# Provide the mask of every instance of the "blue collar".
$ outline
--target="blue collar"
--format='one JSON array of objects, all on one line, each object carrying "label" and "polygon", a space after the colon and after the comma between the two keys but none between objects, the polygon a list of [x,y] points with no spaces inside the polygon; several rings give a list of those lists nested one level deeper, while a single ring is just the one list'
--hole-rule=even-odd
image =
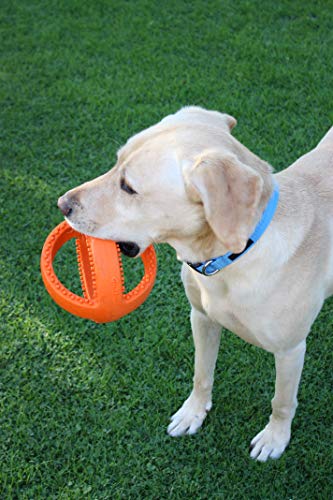
[{"label": "blue collar", "polygon": [[211,276],[215,274],[231,264],[247,252],[257,242],[267,229],[275,213],[278,204],[279,194],[279,190],[278,186],[274,181],[274,189],[260,220],[248,241],[245,248],[242,252],[237,254],[230,252],[218,257],[197,263],[186,263],[194,270],[205,276]]}]

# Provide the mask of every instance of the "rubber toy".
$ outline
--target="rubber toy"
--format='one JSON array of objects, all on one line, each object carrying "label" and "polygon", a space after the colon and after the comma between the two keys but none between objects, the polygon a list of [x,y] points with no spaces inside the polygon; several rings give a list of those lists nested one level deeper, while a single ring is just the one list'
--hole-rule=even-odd
[{"label": "rubber toy", "polygon": [[[41,271],[44,284],[48,292],[57,304],[67,311],[80,317],[90,319],[98,323],[110,322],[121,318],[140,306],[147,298],[153,287],[157,270],[157,260],[153,246],[148,247],[141,255],[144,267],[144,275],[140,283],[131,291],[125,294],[124,277],[121,256],[121,252],[117,244],[113,241],[94,238],[84,235],[72,229],[65,220],[51,232],[44,243],[41,256]],[[53,262],[57,253],[64,244],[72,238],[76,239],[77,258],[83,294],[83,298],[69,291],[58,279],[53,268]]]}]

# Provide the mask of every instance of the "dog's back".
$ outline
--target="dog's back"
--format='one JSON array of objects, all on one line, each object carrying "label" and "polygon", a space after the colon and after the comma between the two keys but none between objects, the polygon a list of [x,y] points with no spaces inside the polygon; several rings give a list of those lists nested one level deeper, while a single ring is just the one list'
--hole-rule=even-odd
[{"label": "dog's back", "polygon": [[330,129],[314,150],[304,155],[284,171],[287,175],[294,175],[301,179],[305,179],[308,187],[310,186],[313,194],[316,196],[327,198],[333,205],[333,126]]},{"label": "dog's back", "polygon": [[[279,183],[289,187],[290,193],[289,199],[291,203],[284,210],[292,216],[294,210],[297,220],[302,221],[303,235],[302,254],[310,253],[312,261],[307,263],[319,274],[323,274],[322,281],[325,285],[325,298],[333,294],[333,240],[333,128],[332,126],[317,147],[300,158],[288,168],[277,175]],[[299,213],[299,206],[302,206],[302,214]],[[300,205],[299,198],[303,199]]]}]

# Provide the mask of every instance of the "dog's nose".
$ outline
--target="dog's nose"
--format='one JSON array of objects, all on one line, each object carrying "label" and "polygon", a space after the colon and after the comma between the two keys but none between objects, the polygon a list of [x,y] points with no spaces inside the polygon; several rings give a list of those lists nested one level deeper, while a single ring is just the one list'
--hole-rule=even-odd
[{"label": "dog's nose", "polygon": [[71,214],[73,210],[73,205],[71,202],[70,198],[69,198],[65,195],[58,199],[58,206],[61,211],[65,217],[69,217]]}]

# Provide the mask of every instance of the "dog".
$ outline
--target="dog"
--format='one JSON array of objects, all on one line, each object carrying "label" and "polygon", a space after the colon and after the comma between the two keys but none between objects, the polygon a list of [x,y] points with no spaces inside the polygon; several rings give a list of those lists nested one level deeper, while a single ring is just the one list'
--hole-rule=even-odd
[{"label": "dog", "polygon": [[267,426],[251,441],[250,456],[259,461],[280,457],[290,441],[291,425],[297,406],[297,395],[306,349],[306,337],[326,298],[333,293],[333,126],[316,148],[280,173],[274,174],[270,165],[251,152],[230,134],[237,120],[228,114],[192,106],[182,109],[132,137],[118,152],[116,165],[107,173],[68,192],[58,200],[58,205],[70,225],[78,231],[94,237],[116,240],[124,253],[132,257],[139,255],[151,244],[165,242],[172,246],[183,263],[182,276],[186,294],[191,304],[191,322],[195,347],[195,367],[192,393],[172,418],[167,432],[172,436],[196,433],[212,406],[212,386],[222,326],[227,328],[246,341],[274,354],[276,369],[275,395],[272,401],[272,411]]}]

